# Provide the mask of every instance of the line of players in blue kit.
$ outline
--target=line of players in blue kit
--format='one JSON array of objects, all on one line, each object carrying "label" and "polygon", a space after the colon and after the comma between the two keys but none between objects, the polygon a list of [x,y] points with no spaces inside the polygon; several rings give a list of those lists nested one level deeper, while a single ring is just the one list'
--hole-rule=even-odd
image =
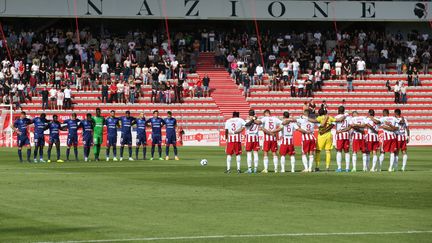
[{"label": "line of players in blue kit", "polygon": [[[55,144],[57,156],[57,162],[65,162],[60,157],[60,131],[68,131],[66,157],[69,160],[71,148],[73,147],[76,162],[78,159],[78,130],[82,128],[82,137],[84,152],[84,161],[89,161],[89,156],[92,145],[94,149],[95,160],[99,162],[99,155],[100,149],[103,139],[103,126],[107,126],[107,136],[106,161],[110,161],[110,152],[112,147],[113,157],[113,161],[118,161],[117,156],[117,151],[118,129],[120,129],[120,156],[119,161],[123,160],[124,147],[127,146],[129,150],[129,160],[132,161],[132,130],[135,125],[136,131],[136,140],[135,159],[139,159],[140,148],[142,147],[143,159],[146,160],[146,149],[147,143],[146,128],[151,127],[152,146],[151,147],[151,156],[150,160],[154,160],[155,147],[158,147],[159,160],[163,160],[162,155],[162,128],[165,127],[166,131],[166,160],[169,160],[169,149],[172,144],[176,161],[179,160],[176,143],[177,137],[177,121],[169,110],[167,118],[160,118],[157,109],[153,113],[153,117],[147,120],[142,112],[138,118],[133,118],[128,110],[123,117],[116,117],[114,109],[110,112],[110,116],[106,118],[100,116],[100,110],[98,107],[95,118],[90,113],[86,114],[86,118],[82,120],[77,119],[77,115],[73,113],[70,119],[60,122],[57,115],[53,115],[53,120],[47,120],[45,112],[33,119],[27,118],[26,112],[21,112],[21,116],[14,123],[14,129],[17,135],[18,151],[19,161],[23,162],[22,150],[25,146],[27,149],[27,161],[31,163],[31,149],[29,131],[30,126],[34,126],[34,145],[33,160],[35,163],[40,162],[51,162],[51,150]],[[48,150],[48,160],[44,161],[45,131],[49,129]],[[98,130],[98,122],[101,126]],[[39,160],[36,158],[39,154]]]}]

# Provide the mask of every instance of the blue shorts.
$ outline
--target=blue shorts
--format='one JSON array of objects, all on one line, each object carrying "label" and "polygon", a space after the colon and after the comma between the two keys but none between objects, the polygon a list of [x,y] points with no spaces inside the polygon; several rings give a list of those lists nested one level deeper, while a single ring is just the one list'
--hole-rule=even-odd
[{"label": "blue shorts", "polygon": [[174,134],[169,134],[171,135],[167,135],[166,138],[166,144],[176,145],[176,135]]},{"label": "blue shorts", "polygon": [[60,139],[58,138],[54,138],[50,137],[49,140],[49,144],[53,144],[60,143]]},{"label": "blue shorts", "polygon": [[25,146],[30,145],[30,141],[28,137],[21,137],[23,138],[18,138],[17,144],[18,142],[18,147],[22,147]]},{"label": "blue shorts", "polygon": [[157,144],[161,144],[162,140],[162,139],[161,135],[153,135],[152,133],[152,143],[153,145]]},{"label": "blue shorts", "polygon": [[69,135],[67,141],[67,146],[77,146],[78,144],[78,137],[74,136],[69,137]]},{"label": "blue shorts", "polygon": [[84,138],[83,139],[83,146],[89,147],[93,145],[93,138],[91,137],[86,137]]},{"label": "blue shorts", "polygon": [[45,144],[45,136],[43,135],[36,135],[35,133],[34,142],[35,146],[37,147],[44,146]]},{"label": "blue shorts", "polygon": [[122,146],[125,145],[131,146],[132,144],[132,136],[130,135],[122,135],[120,142],[120,143]]},{"label": "blue shorts", "polygon": [[107,141],[107,146],[116,146],[117,142],[117,136],[108,136]]},{"label": "blue shorts", "polygon": [[146,145],[147,144],[147,140],[145,135],[143,136],[137,135],[136,141],[136,145],[138,146],[142,145]]}]

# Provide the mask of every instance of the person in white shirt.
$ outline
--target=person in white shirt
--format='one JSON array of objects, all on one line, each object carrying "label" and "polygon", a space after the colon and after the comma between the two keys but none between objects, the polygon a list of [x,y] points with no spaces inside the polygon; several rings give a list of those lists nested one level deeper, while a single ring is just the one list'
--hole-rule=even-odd
[{"label": "person in white shirt", "polygon": [[125,102],[124,89],[125,86],[123,81],[120,81],[117,85],[117,90],[119,103],[123,103]]},{"label": "person in white shirt", "polygon": [[397,152],[395,131],[398,129],[398,122],[397,118],[389,115],[389,110],[384,108],[383,113],[383,117],[378,119],[371,116],[368,117],[376,123],[380,125],[380,129],[383,129],[383,134],[382,151],[379,158],[379,166],[378,171],[381,171],[382,165],[385,158],[385,153],[390,153],[390,161],[388,171],[390,172],[394,171],[394,166],[395,152]]},{"label": "person in white shirt", "polygon": [[56,104],[57,94],[57,90],[53,87],[49,90],[50,104],[50,109],[56,109]]},{"label": "person in white shirt", "polygon": [[262,65],[259,63],[257,66],[255,71],[258,78],[258,85],[261,85],[262,84],[262,80],[264,71]]},{"label": "person in white shirt", "polygon": [[[251,109],[250,111],[249,109],[249,116],[247,120],[245,125],[246,131],[246,144],[247,162],[248,168],[247,173],[257,173],[259,160],[258,152],[260,148],[259,139],[259,128],[262,123],[255,115],[255,111]],[[254,168],[252,172],[252,151],[253,152],[253,156]]]},{"label": "person in white shirt", "polygon": [[64,97],[65,101],[64,108],[67,109],[71,109],[72,105],[71,99],[72,97],[72,92],[69,86],[67,86],[64,91]]},{"label": "person in white shirt", "polygon": [[353,111],[352,113],[352,117],[350,120],[350,126],[352,129],[352,161],[353,167],[351,171],[352,172],[356,172],[357,153],[360,151],[362,152],[363,166],[363,171],[367,171],[368,170],[367,159],[365,143],[364,133],[365,121],[365,117],[359,115],[357,111]]},{"label": "person in white shirt", "polygon": [[306,131],[308,133],[303,133],[302,136],[302,160],[304,167],[303,173],[304,172],[312,172],[312,168],[314,160],[314,156],[316,148],[316,140],[314,134],[314,132],[315,124],[310,121],[309,120],[310,111],[308,110],[304,110],[303,115],[299,118],[296,121],[301,129]]},{"label": "person in white shirt", "polygon": [[300,128],[297,123],[290,119],[290,114],[287,110],[283,114],[284,119],[280,127],[274,131],[274,133],[281,132],[281,144],[279,153],[281,157],[280,159],[281,163],[281,173],[285,172],[285,160],[286,160],[285,156],[288,154],[290,157],[291,168],[291,172],[294,173],[295,171],[295,156],[294,139],[294,135],[295,131],[299,131],[303,134],[307,134],[308,132]]},{"label": "person in white shirt", "polygon": [[268,173],[268,165],[269,161],[268,156],[268,152],[271,151],[273,156],[274,172],[277,173],[278,171],[278,160],[277,151],[278,149],[277,138],[275,134],[273,134],[273,130],[274,130],[280,126],[282,122],[279,118],[272,116],[270,110],[264,110],[264,117],[260,118],[261,122],[261,129],[264,133],[263,157],[264,169],[261,173]]},{"label": "person in white shirt", "polygon": [[339,59],[338,59],[335,64],[335,72],[337,77],[339,78],[341,76],[342,72],[342,64]]},{"label": "person in white shirt", "polygon": [[372,109],[368,110],[369,117],[366,118],[365,123],[367,130],[367,134],[365,138],[368,156],[367,154],[367,158],[369,164],[370,156],[371,151],[373,156],[372,161],[372,166],[370,170],[371,172],[375,172],[376,170],[376,165],[378,160],[377,155],[377,153],[380,148],[378,133],[379,127],[370,117],[374,117],[376,112]]},{"label": "person in white shirt", "polygon": [[224,173],[231,173],[231,163],[232,155],[234,154],[236,155],[237,169],[237,173],[241,173],[240,167],[241,161],[241,155],[242,151],[241,144],[241,134],[245,127],[246,122],[240,118],[240,112],[233,112],[233,117],[227,120],[225,124],[225,129],[226,149],[226,153],[227,157],[226,161],[227,165],[227,169]]},{"label": "person in white shirt", "polygon": [[60,88],[57,92],[57,106],[58,110],[63,110],[64,94]]},{"label": "person in white shirt", "polygon": [[394,101],[396,104],[400,103],[401,99],[400,98],[400,94],[401,88],[399,80],[398,82],[397,80],[394,86]]},{"label": "person in white shirt", "polygon": [[293,66],[292,70],[293,70],[294,81],[296,81],[298,77],[300,64],[299,63],[296,58],[295,60],[294,58],[294,61],[292,63],[292,68]]},{"label": "person in white shirt", "polygon": [[399,152],[402,152],[402,165],[401,170],[404,171],[406,170],[406,166],[408,157],[407,152],[407,145],[409,142],[410,133],[409,126],[408,122],[406,118],[401,116],[401,110],[399,109],[395,109],[394,114],[397,120],[398,125],[397,129],[398,128],[395,132],[396,138],[397,150],[395,154],[395,158],[394,167],[396,170],[398,165]]},{"label": "person in white shirt", "polygon": [[301,97],[305,96],[304,95],[304,88],[305,80],[301,79],[298,79],[297,81],[298,95],[296,96]]},{"label": "person in white shirt", "polygon": [[102,65],[101,63],[101,70],[102,76],[101,74],[102,78],[101,76],[102,79],[107,78],[108,78],[109,74],[108,72],[109,66],[105,61]]},{"label": "person in white shirt", "polygon": [[[345,115],[345,120],[341,121],[335,122],[336,126],[336,149],[337,153],[336,156],[337,168],[336,172],[342,172],[342,150],[345,154],[345,171],[349,171],[350,165],[350,133],[349,131],[351,130],[350,123],[350,117],[346,116]],[[345,112],[345,107],[343,106],[339,106],[338,109],[338,115],[334,118],[338,119],[344,116]]]},{"label": "person in white shirt", "polygon": [[357,72],[360,76],[360,79],[363,80],[364,80],[366,68],[366,64],[365,61],[360,58],[357,62],[356,65]]}]

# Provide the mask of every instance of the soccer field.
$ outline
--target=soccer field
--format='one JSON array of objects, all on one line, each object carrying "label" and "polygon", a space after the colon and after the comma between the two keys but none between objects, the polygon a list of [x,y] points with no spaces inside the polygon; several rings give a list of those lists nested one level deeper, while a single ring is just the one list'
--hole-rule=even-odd
[{"label": "soccer field", "polygon": [[[142,242],[146,241],[171,242],[416,242],[432,242],[432,153],[430,148],[409,148],[408,172],[352,173],[322,172],[318,173],[252,174],[224,174],[225,160],[223,148],[211,147],[180,147],[180,161],[85,162],[74,162],[43,164],[17,163],[16,149],[0,149],[0,242]],[[199,161],[205,157],[210,163],[206,166],[200,166]],[[301,170],[300,156],[297,152],[297,170]],[[245,156],[243,156],[243,169],[245,169]],[[388,157],[384,165],[388,167]]]}]

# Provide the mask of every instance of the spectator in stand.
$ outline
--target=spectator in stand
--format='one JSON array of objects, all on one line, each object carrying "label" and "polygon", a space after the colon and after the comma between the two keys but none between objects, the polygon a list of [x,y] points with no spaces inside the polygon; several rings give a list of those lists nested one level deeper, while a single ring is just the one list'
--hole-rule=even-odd
[{"label": "spectator in stand", "polygon": [[379,63],[379,67],[381,75],[382,74],[386,74],[386,70],[387,62],[388,61],[382,53],[378,61]]},{"label": "spectator in stand", "polygon": [[403,61],[401,56],[399,56],[396,60],[396,64],[397,74],[400,74],[398,75],[402,74],[402,71]]},{"label": "spectator in stand", "polygon": [[49,104],[49,93],[46,87],[46,84],[43,89],[40,93],[42,98],[42,110],[44,110],[44,112],[47,108],[48,110]]},{"label": "spectator in stand", "polygon": [[340,78],[342,74],[342,64],[338,58],[335,64],[335,74],[337,78]]},{"label": "spectator in stand", "polygon": [[52,110],[56,109],[56,102],[57,94],[57,90],[53,85],[49,91],[50,103],[50,109]]},{"label": "spectator in stand", "polygon": [[400,89],[401,97],[401,103],[403,104],[407,104],[407,84],[406,86],[403,82]]},{"label": "spectator in stand", "polygon": [[304,88],[305,80],[301,79],[299,79],[297,80],[297,84],[298,92],[297,97],[303,97],[304,95]]},{"label": "spectator in stand", "polygon": [[72,109],[72,91],[69,85],[64,89],[64,109]]},{"label": "spectator in stand", "polygon": [[57,92],[57,109],[59,110],[63,110],[64,97],[65,97],[64,93],[62,89],[59,89]]},{"label": "spectator in stand", "polygon": [[393,89],[394,93],[394,102],[397,104],[401,103],[400,102],[400,92],[401,88],[400,83],[401,82],[397,81],[396,82]]},{"label": "spectator in stand", "polygon": [[[195,93],[197,98],[199,98],[203,96],[203,92],[202,85],[203,85],[202,80],[198,79],[198,80],[195,85],[194,88],[195,89],[194,93]],[[194,97],[196,96],[191,96]]]},{"label": "spectator in stand", "polygon": [[330,64],[328,60],[327,60],[323,63],[323,67],[322,70],[324,74],[324,80],[329,80],[330,78],[331,68]]},{"label": "spectator in stand", "polygon": [[387,88],[387,92],[390,92],[391,90],[390,82],[391,81],[387,80],[385,86]]},{"label": "spectator in stand", "polygon": [[249,97],[250,97],[250,89],[251,83],[250,76],[248,75],[242,75],[243,90],[243,94],[246,98]]},{"label": "spectator in stand", "polygon": [[293,64],[292,62],[293,68],[293,75],[294,81],[297,81],[299,72],[300,65],[298,61],[296,60],[298,59],[294,59]]},{"label": "spectator in stand", "polygon": [[361,80],[365,80],[366,64],[364,60],[360,58],[357,62],[356,64],[356,68],[357,72],[360,77]]},{"label": "spectator in stand", "polygon": [[104,61],[102,65],[101,63],[101,77],[102,79],[109,78],[109,65]]},{"label": "spectator in stand", "polygon": [[30,87],[31,93],[30,91],[31,96],[35,97],[36,96],[37,96],[36,88],[37,84],[37,79],[35,75],[33,74],[32,73],[29,81]]},{"label": "spectator in stand", "polygon": [[104,80],[101,88],[102,97],[101,98],[102,103],[106,104],[108,100],[109,87],[106,80]]},{"label": "spectator in stand", "polygon": [[251,61],[248,65],[247,69],[247,73],[249,77],[249,79],[251,83],[251,85],[255,85],[254,77],[256,68],[252,62]]},{"label": "spectator in stand", "polygon": [[210,89],[209,85],[210,83],[210,79],[207,73],[204,76],[204,78],[202,80],[204,95],[204,97],[209,97],[210,95]]},{"label": "spectator in stand", "polygon": [[259,63],[256,68],[255,72],[257,77],[257,83],[258,85],[262,85],[263,84],[262,79],[263,81],[263,76],[264,70],[261,64]]},{"label": "spectator in stand", "polygon": [[133,83],[133,77],[131,76],[129,76],[129,82],[124,82],[124,103],[126,104],[130,102],[130,87],[129,83]]},{"label": "spectator in stand", "polygon": [[429,65],[431,57],[431,55],[429,51],[429,49],[428,49],[424,51],[421,56],[423,69],[423,74],[428,74],[429,72]]},{"label": "spectator in stand", "polygon": [[118,98],[117,94],[118,88],[116,82],[117,81],[113,81],[110,86],[110,90],[109,88],[110,94],[110,103],[118,103]]},{"label": "spectator in stand", "polygon": [[418,86],[420,85],[420,81],[418,72],[416,67],[413,67],[412,75],[413,77],[413,84],[414,86]]},{"label": "spectator in stand", "polygon": [[125,86],[124,81],[120,80],[117,84],[117,94],[118,102],[121,103],[125,103],[125,97],[124,90]]},{"label": "spectator in stand", "polygon": [[55,75],[54,82],[54,87],[56,88],[60,88],[61,86],[61,80],[63,76],[63,73],[59,70],[61,69],[57,68],[54,74]]},{"label": "spectator in stand", "polygon": [[315,105],[314,99],[311,98],[309,101],[308,105],[307,106],[308,111],[309,109],[309,113],[312,118],[315,118],[316,116],[316,103]]},{"label": "spectator in stand", "polygon": [[321,105],[320,108],[321,109],[327,113],[328,113],[328,106],[326,102],[326,100],[323,100]]},{"label": "spectator in stand", "polygon": [[20,110],[22,109],[19,95],[16,93],[12,98],[12,102],[14,106],[14,111],[21,109]]},{"label": "spectator in stand", "polygon": [[25,97],[24,90],[26,89],[26,85],[21,81],[19,81],[19,84],[17,86],[17,93],[20,100],[20,103],[24,103],[25,99]]},{"label": "spectator in stand", "polygon": [[354,79],[352,74],[348,74],[347,77],[347,90],[348,92],[352,92],[353,90],[353,79]]}]

